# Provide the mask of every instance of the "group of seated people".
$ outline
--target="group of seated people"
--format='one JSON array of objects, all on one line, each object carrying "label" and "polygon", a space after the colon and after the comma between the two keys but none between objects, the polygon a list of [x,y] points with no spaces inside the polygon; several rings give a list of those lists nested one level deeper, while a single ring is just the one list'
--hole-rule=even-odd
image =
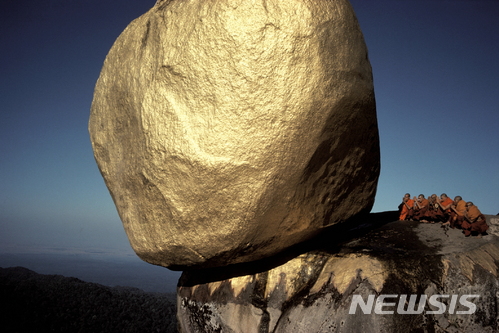
[{"label": "group of seated people", "polygon": [[400,215],[398,220],[403,220],[416,221],[428,223],[441,223],[450,227],[462,229],[466,237],[469,237],[472,233],[478,237],[485,233],[488,228],[485,217],[475,205],[471,201],[465,202],[461,196],[456,196],[453,201],[444,192],[439,198],[435,193],[427,198],[422,194],[411,199],[410,193],[406,193],[403,198],[402,202],[399,206]]}]

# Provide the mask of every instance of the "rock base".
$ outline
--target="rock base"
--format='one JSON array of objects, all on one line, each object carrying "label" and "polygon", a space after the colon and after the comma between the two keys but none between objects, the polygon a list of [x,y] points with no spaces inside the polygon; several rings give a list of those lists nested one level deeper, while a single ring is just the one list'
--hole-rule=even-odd
[{"label": "rock base", "polygon": [[[290,252],[279,257],[246,265],[234,265],[219,269],[184,272],[179,284],[177,299],[177,315],[181,332],[421,332],[498,332],[498,284],[499,238],[491,234],[481,238],[465,237],[460,230],[442,228],[440,224],[419,224],[415,222],[398,221],[385,224],[379,219],[389,221],[393,214],[370,215],[371,220],[356,229],[323,236],[295,251],[308,249],[305,253],[294,255]],[[332,247],[341,236],[351,239]]]}]

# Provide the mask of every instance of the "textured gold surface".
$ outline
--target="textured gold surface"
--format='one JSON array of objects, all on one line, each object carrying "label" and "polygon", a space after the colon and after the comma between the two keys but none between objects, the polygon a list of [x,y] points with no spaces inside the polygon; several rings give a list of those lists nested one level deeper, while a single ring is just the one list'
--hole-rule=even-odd
[{"label": "textured gold surface", "polygon": [[379,145],[371,69],[364,41],[356,19],[348,1],[274,0],[176,1],[158,1],[150,11],[131,23],[117,40],[108,55],[96,86],[89,126],[95,157],[118,210],[131,244],[139,256],[148,262],[178,269],[195,266],[216,266],[259,259],[276,253],[317,233],[325,226],[342,222],[358,212],[370,210],[373,203],[379,171]]}]

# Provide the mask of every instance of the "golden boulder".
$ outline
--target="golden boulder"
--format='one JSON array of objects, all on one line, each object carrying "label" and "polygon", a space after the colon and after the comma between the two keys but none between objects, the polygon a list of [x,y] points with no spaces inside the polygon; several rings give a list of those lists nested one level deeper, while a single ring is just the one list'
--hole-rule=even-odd
[{"label": "golden boulder", "polygon": [[372,75],[364,39],[349,1],[275,0],[260,1],[244,0],[193,1],[159,0],[152,9],[131,23],[119,37],[108,54],[96,86],[89,124],[89,130],[96,160],[114,201],[133,249],[145,261],[175,269],[218,266],[255,260],[275,254],[318,233],[325,227],[344,222],[354,215],[370,211],[373,204],[379,171],[379,144]]}]

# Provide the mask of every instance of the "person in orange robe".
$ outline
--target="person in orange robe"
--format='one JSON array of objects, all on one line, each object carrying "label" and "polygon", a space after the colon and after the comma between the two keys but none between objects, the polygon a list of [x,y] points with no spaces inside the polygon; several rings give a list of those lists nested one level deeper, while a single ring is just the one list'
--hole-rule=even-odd
[{"label": "person in orange robe", "polygon": [[464,220],[461,225],[464,233],[466,237],[470,236],[472,232],[476,232],[478,235],[477,237],[481,238],[482,234],[488,230],[489,226],[487,225],[485,216],[481,212],[478,207],[473,204],[473,202],[466,202],[466,212],[464,215]]},{"label": "person in orange robe", "polygon": [[413,219],[417,221],[424,222],[428,222],[427,218],[429,217],[427,215],[429,203],[428,199],[425,198],[423,194],[420,194],[416,200],[415,196],[414,199],[415,201],[413,211],[414,209],[414,215]]},{"label": "person in orange robe", "polygon": [[440,220],[440,222],[448,221],[450,218],[452,210],[451,207],[454,202],[451,198],[448,197],[446,193],[442,193],[440,197],[440,200],[437,199],[436,204],[438,205],[438,209],[441,214],[439,214]]},{"label": "person in orange robe", "polygon": [[454,198],[454,202],[451,206],[451,211],[452,209],[449,220],[443,225],[449,225],[453,228],[461,228],[461,225],[464,220],[464,215],[466,211],[466,203],[462,198],[461,196],[457,196]]},{"label": "person in orange robe", "polygon": [[429,204],[428,207],[427,215],[429,222],[433,223],[438,222],[439,222],[443,219],[444,215],[442,211],[439,208],[438,202],[439,200],[436,194],[432,194],[432,195],[428,197]]},{"label": "person in orange robe", "polygon": [[403,198],[402,202],[399,206],[399,212],[400,212],[399,216],[399,220],[403,221],[411,218],[413,214],[412,215],[413,210],[414,202],[410,197],[410,193],[406,193]]}]

